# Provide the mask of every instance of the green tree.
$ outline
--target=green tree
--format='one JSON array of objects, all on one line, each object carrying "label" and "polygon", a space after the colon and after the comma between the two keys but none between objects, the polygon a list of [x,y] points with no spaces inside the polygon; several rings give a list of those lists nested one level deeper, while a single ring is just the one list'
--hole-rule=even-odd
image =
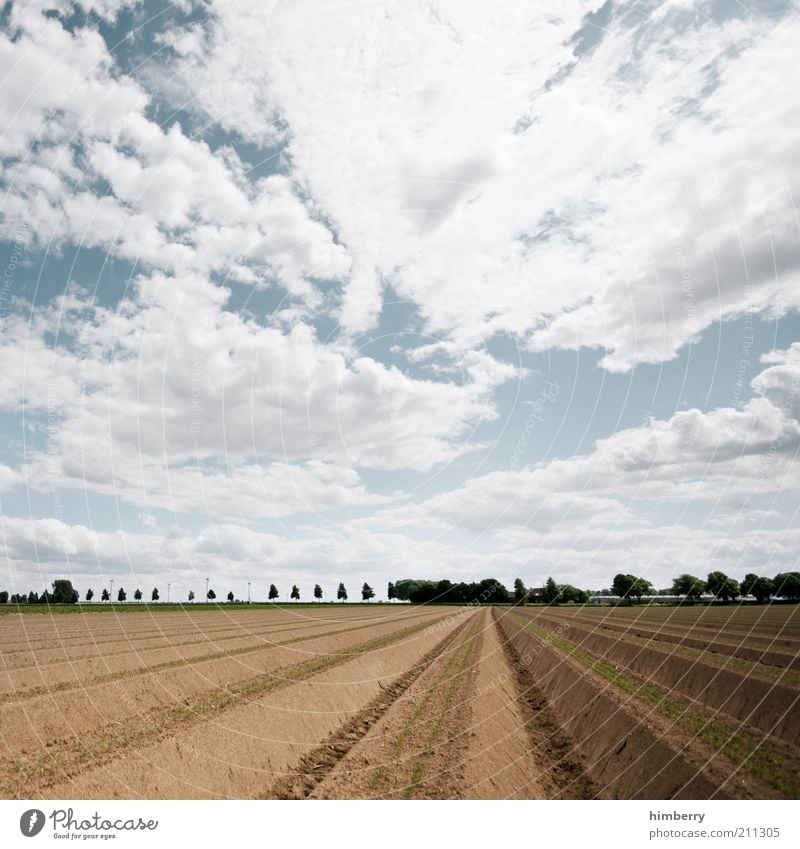
[{"label": "green tree", "polygon": [[298,601],[300,600],[300,593],[299,588],[295,585],[293,585],[291,591],[290,595],[291,599]]},{"label": "green tree", "polygon": [[740,596],[752,595],[758,603],[763,603],[771,598],[775,592],[775,586],[773,580],[750,573],[740,582]]},{"label": "green tree", "polygon": [[90,603],[94,596],[94,592],[91,588],[86,591],[85,600]]},{"label": "green tree", "polygon": [[151,598],[152,602],[158,602],[160,598],[159,589],[154,587],[151,594]]},{"label": "green tree", "polygon": [[672,589],[672,594],[680,596],[685,596],[689,603],[699,600],[705,588],[705,582],[699,578],[685,573],[673,580]]},{"label": "green tree", "polygon": [[800,572],[789,572],[785,573],[780,573],[774,578],[775,595],[779,597],[796,601],[800,599]]},{"label": "green tree", "polygon": [[279,597],[279,592],[275,584],[271,584],[269,590],[268,597],[270,601],[273,601]]},{"label": "green tree", "polygon": [[315,584],[313,593],[315,598],[320,602],[323,596],[323,592],[321,587],[319,584]]},{"label": "green tree", "polygon": [[34,591],[30,591],[28,595],[28,604],[32,604],[39,603],[39,598],[38,594]]},{"label": "green tree", "polygon": [[227,599],[230,604],[234,601],[234,594],[231,590],[227,595]]},{"label": "green tree", "polygon": [[125,602],[127,597],[125,590],[121,587],[120,587],[118,591],[118,601],[121,602]]},{"label": "green tree", "polygon": [[53,591],[50,602],[60,604],[72,604],[77,603],[78,599],[77,593],[74,589],[70,580],[64,579],[58,579],[52,583]]},{"label": "green tree", "polygon": [[375,596],[375,594],[373,590],[366,581],[363,585],[361,593],[362,593],[362,600],[369,602],[369,600]]},{"label": "green tree", "polygon": [[7,591],[0,591],[0,604],[7,604],[9,599],[9,595]]},{"label": "green tree", "polygon": [[142,596],[142,591],[138,588],[137,588],[134,593],[134,597],[135,601],[140,602],[141,602]]},{"label": "green tree", "polygon": [[207,595],[207,601],[211,601],[215,600],[216,596],[215,592],[213,589],[209,589]]},{"label": "green tree", "polygon": [[719,570],[709,573],[705,587],[708,592],[725,602],[735,599],[739,593],[739,583]]},{"label": "green tree", "polygon": [[517,604],[522,604],[526,601],[527,595],[527,590],[521,578],[517,578],[514,582],[514,599]]},{"label": "green tree", "polygon": [[390,602],[398,598],[398,593],[394,583],[390,581],[387,587],[387,597]]},{"label": "green tree", "polygon": [[559,594],[559,601],[564,603],[585,604],[589,603],[589,594],[584,590],[580,589],[568,584],[558,586]]},{"label": "green tree", "polygon": [[195,598],[195,594],[194,591],[190,590],[188,594],[188,601],[192,603],[193,603]]},{"label": "green tree", "polygon": [[543,595],[543,600],[545,604],[557,604],[559,599],[559,590],[558,586],[553,578],[549,577],[545,584]]},{"label": "green tree", "polygon": [[104,588],[102,591],[101,596],[101,601],[106,602],[110,601],[110,595],[108,589]]},{"label": "green tree", "polygon": [[337,591],[337,598],[343,602],[347,600],[348,596],[347,591],[344,584],[340,581]]},{"label": "green tree", "polygon": [[655,594],[655,590],[651,583],[643,578],[632,575],[619,573],[614,578],[612,584],[612,593],[624,599],[640,599],[642,595],[650,595]]}]

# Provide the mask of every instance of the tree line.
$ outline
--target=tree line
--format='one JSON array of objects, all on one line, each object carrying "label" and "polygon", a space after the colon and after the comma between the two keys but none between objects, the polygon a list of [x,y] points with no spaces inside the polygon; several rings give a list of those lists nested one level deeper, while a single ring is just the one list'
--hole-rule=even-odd
[{"label": "tree line", "polygon": [[[598,591],[581,589],[569,584],[560,584],[551,576],[541,588],[528,588],[520,577],[514,581],[514,590],[511,594],[500,581],[490,578],[477,582],[453,582],[447,579],[439,580],[405,579],[387,583],[387,599],[423,603],[473,604],[478,603],[541,603],[554,605],[566,603],[585,604],[595,595],[613,596],[628,602],[640,601],[643,596],[677,596],[692,604],[707,595],[724,602],[751,595],[761,604],[774,598],[800,602],[800,572],[777,573],[773,579],[749,573],[739,582],[720,571],[713,571],[704,579],[688,574],[683,574],[674,579],[670,588],[656,590],[651,582],[640,576],[620,573],[614,576],[610,589]],[[41,593],[15,594],[0,590],[0,604],[78,604],[79,594],[69,579],[59,579]],[[373,588],[365,581],[361,589],[362,601],[368,602],[376,596]],[[342,603],[348,601],[348,591],[341,581],[336,592],[336,599]],[[275,583],[269,585],[268,600],[274,604],[281,596]],[[116,601],[123,604],[128,600],[128,592],[121,586],[116,593]],[[300,601],[300,590],[295,583],[288,596],[296,603]],[[315,584],[313,594],[316,601],[321,603],[324,595],[321,585]],[[111,594],[107,588],[102,588],[100,602],[111,602]],[[149,599],[155,603],[161,600],[158,587],[153,587]],[[141,602],[145,594],[138,588],[131,594],[134,601]],[[92,602],[95,597],[94,589],[85,592],[85,602]],[[210,588],[207,592],[207,601],[214,602],[217,594]],[[230,590],[226,596],[229,603],[240,602]],[[190,604],[196,600],[195,591],[189,590],[187,597]]]},{"label": "tree line", "polygon": [[723,602],[728,602],[751,595],[761,604],[773,598],[780,598],[791,601],[800,601],[800,572],[778,573],[773,579],[749,573],[740,582],[719,571],[712,571],[705,579],[685,573],[673,579],[671,587],[658,590],[645,578],[629,574],[619,573],[614,577],[609,590],[596,591],[582,590],[568,584],[559,584],[550,576],[542,589],[527,589],[519,578],[515,582],[514,598],[516,602],[541,602],[545,604],[573,603],[578,604],[588,603],[591,597],[600,595],[613,596],[628,602],[640,601],[643,596],[675,596],[683,599],[688,603],[699,602],[703,596],[710,596]]},{"label": "tree line", "polygon": [[[40,594],[32,590],[27,594],[10,594],[6,591],[0,591],[0,604],[78,604],[81,597],[69,579],[57,579],[52,584],[52,589],[46,589]],[[375,597],[375,590],[365,581],[361,589],[362,601],[368,602]],[[268,600],[273,603],[281,596],[276,584],[269,584]],[[348,593],[344,583],[340,582],[337,591],[337,599],[342,602],[348,601]],[[128,594],[124,587],[119,587],[115,597],[117,602],[124,603],[128,601]],[[300,602],[300,591],[297,585],[293,585],[290,592],[291,601]],[[316,584],[313,591],[314,598],[321,603],[324,594],[321,585]],[[111,596],[109,589],[103,587],[99,600],[103,602],[111,602]],[[159,589],[154,587],[150,595],[150,600],[157,603],[161,600]],[[141,602],[144,597],[142,590],[138,588],[131,594],[134,601]],[[85,602],[92,602],[96,596],[94,590],[90,587],[85,594]],[[390,600],[398,598],[391,581],[388,586],[388,596]],[[216,600],[216,592],[210,588],[207,592],[207,601],[212,602]],[[238,602],[232,590],[226,595],[229,603]],[[187,596],[188,602],[193,603],[196,597],[195,591],[190,590]]]}]

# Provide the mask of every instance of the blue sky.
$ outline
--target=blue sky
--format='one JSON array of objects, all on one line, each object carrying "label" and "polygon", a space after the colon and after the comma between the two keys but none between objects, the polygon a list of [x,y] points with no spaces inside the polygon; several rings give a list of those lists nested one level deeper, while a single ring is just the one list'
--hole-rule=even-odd
[{"label": "blue sky", "polygon": [[228,2],[38,2],[5,4],[0,44],[0,257],[2,261],[0,415],[0,584],[12,591],[37,589],[66,574],[80,587],[171,585],[179,596],[208,578],[225,593],[300,583],[302,592],[370,581],[382,595],[387,581],[404,577],[556,579],[598,589],[620,571],[635,571],[663,587],[678,572],[774,573],[796,568],[800,257],[795,199],[800,182],[796,3],[781,2],[567,2],[555,11],[516,3],[427,2],[410,4],[271,2],[247,9]]}]

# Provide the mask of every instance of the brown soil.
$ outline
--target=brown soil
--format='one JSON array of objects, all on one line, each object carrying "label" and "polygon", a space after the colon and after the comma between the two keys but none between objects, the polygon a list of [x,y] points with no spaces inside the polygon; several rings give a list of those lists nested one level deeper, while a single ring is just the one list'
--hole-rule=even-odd
[{"label": "brown soil", "polygon": [[458,797],[463,780],[463,763],[469,743],[463,729],[469,728],[471,695],[475,688],[476,664],[481,641],[481,622],[484,612],[471,613],[452,640],[440,645],[421,671],[407,682],[402,694],[362,728],[367,733],[359,741],[338,733],[324,744],[323,750],[336,752],[343,742],[351,743],[320,777],[315,776],[311,786],[306,779],[310,772],[307,764],[278,789],[279,796],[288,784],[290,796],[312,795],[316,798],[405,798],[450,799]]},{"label": "brown soil", "polygon": [[583,765],[583,775],[588,776],[597,788],[596,797],[659,799],[725,797],[719,790],[720,776],[710,776],[701,756],[683,749],[688,740],[672,727],[665,727],[656,716],[645,718],[634,713],[642,707],[617,695],[604,680],[576,664],[523,627],[516,615],[506,613],[500,620],[502,630],[521,659],[554,716],[562,737],[574,743],[568,755]]},{"label": "brown soil", "polygon": [[207,693],[223,690],[266,675],[275,675],[277,670],[360,644],[366,640],[396,631],[403,627],[435,620],[446,614],[440,610],[426,610],[415,618],[403,617],[395,623],[359,626],[355,620],[346,624],[331,636],[303,640],[285,646],[260,648],[238,655],[224,654],[211,660],[180,663],[156,670],[138,670],[115,677],[110,681],[61,690],[0,705],[0,727],[3,731],[0,763],[44,751],[58,741],[79,737],[95,730],[123,723],[135,716],[152,716],[155,726],[159,711],[169,710],[175,705]]},{"label": "brown soil", "polygon": [[719,668],[626,641],[624,636],[614,637],[545,617],[540,617],[536,620],[539,625],[581,648],[632,671],[641,676],[723,712],[734,718],[780,738],[793,745],[800,743],[800,693],[797,689]]},{"label": "brown soil", "polygon": [[688,636],[688,631],[682,632],[674,628],[668,630],[657,625],[623,624],[605,620],[601,622],[589,616],[574,616],[568,620],[587,627],[600,627],[606,630],[634,636],[658,642],[681,646],[738,658],[760,664],[772,665],[784,669],[800,670],[800,655],[787,650],[778,651],[771,648],[775,640],[765,637],[757,637],[747,634],[742,635],[737,643],[730,641],[735,635],[726,632],[726,640],[719,639],[717,632],[704,638]]},{"label": "brown soil", "polygon": [[462,620],[451,616],[440,626],[423,628],[409,637],[366,652],[295,682],[290,682],[256,698],[237,700],[222,710],[184,722],[155,741],[129,752],[117,750],[103,763],[88,769],[77,767],[67,781],[53,781],[40,796],[54,798],[249,798],[267,795],[277,779],[294,769],[300,760],[323,739],[360,712],[365,706],[442,640],[446,642]]},{"label": "brown soil", "polygon": [[485,617],[483,643],[475,692],[473,696],[469,748],[465,764],[465,778],[461,797],[472,799],[544,799],[558,794],[560,788],[556,787],[552,778],[553,758],[547,759],[542,751],[541,714],[537,725],[535,713],[529,709],[529,700],[532,696],[531,683],[523,680],[524,670],[517,665],[517,660],[501,639],[494,617]]},{"label": "brown soil", "polygon": [[799,687],[791,669],[800,643],[800,608],[792,606],[721,606],[705,608],[463,608],[423,607],[339,608],[332,605],[317,609],[232,610],[0,617],[0,753],[0,796],[8,798],[394,798],[442,799],[637,798],[643,799],[794,798],[800,796],[796,765],[800,752]]},{"label": "brown soil", "polygon": [[[162,638],[159,644],[151,647],[123,639],[98,643],[93,652],[82,646],[78,651],[61,649],[62,658],[55,660],[57,650],[18,652],[12,655],[4,648],[1,655],[5,668],[0,674],[0,694],[11,692],[19,696],[21,691],[38,686],[51,686],[65,682],[79,681],[83,684],[91,683],[93,678],[135,669],[151,667],[167,661],[207,656],[212,653],[233,653],[249,647],[257,648],[276,644],[297,636],[328,633],[333,630],[351,625],[364,625],[382,620],[344,616],[334,620],[286,621],[265,627],[264,623],[251,622],[246,625],[238,623],[221,631],[217,631],[177,637]],[[95,614],[95,618],[104,618],[110,614]],[[400,617],[393,617],[390,622],[398,621]],[[419,615],[418,611],[404,616]]]}]

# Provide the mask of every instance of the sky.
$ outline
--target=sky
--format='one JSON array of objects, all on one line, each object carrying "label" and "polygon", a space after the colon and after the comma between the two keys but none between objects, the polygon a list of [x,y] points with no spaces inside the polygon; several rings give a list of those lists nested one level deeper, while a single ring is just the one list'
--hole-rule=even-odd
[{"label": "sky", "polygon": [[665,588],[678,573],[774,574],[798,568],[798,449],[800,445],[800,138],[800,8],[787,0],[539,3],[465,0],[330,2],[17,0],[0,5],[0,587],[26,593],[68,576],[79,589],[170,587],[173,601],[210,584],[219,596],[265,598],[270,582],[310,600],[315,582],[332,599],[341,580],[355,599],[364,580],[384,599],[388,580],[414,578],[570,583],[600,590],[620,571],[640,575]]}]

